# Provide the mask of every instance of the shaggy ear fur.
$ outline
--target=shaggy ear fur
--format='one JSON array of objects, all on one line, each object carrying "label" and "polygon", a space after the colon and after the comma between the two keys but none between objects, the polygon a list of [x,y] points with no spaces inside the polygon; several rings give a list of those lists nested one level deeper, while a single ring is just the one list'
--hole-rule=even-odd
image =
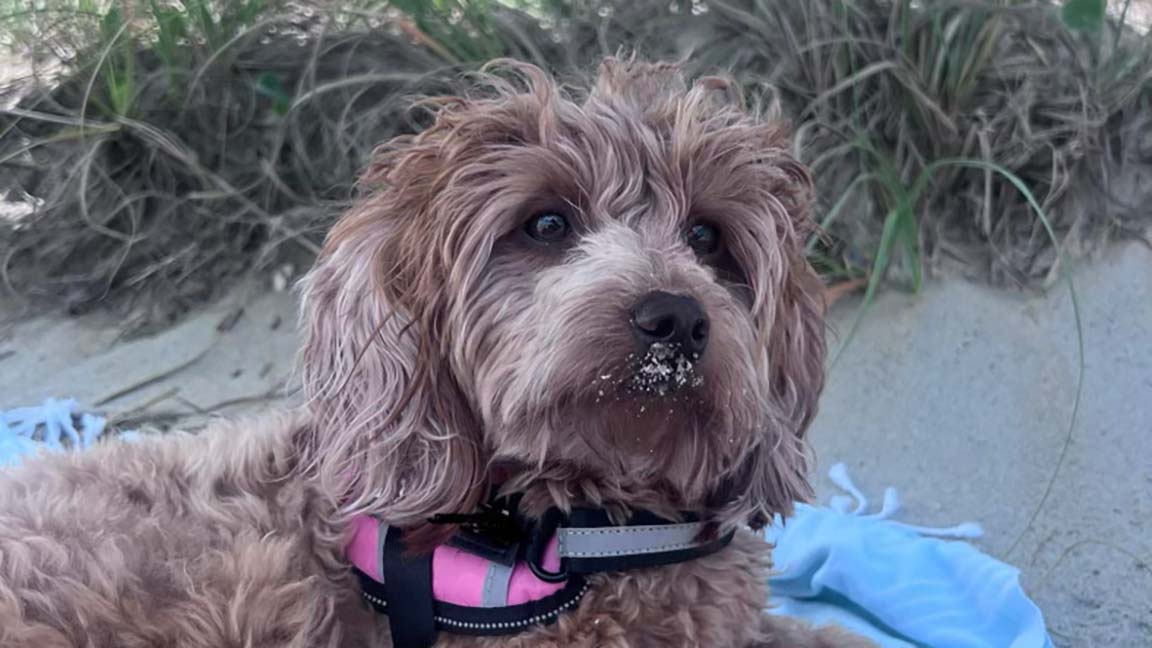
[{"label": "shaggy ear fur", "polygon": [[[769,325],[761,329],[767,349],[767,363],[771,388],[770,401],[773,414],[769,419],[778,432],[766,436],[763,443],[744,467],[749,483],[744,506],[749,512],[746,519],[754,529],[769,523],[773,512],[790,513],[794,502],[807,500],[813,495],[807,479],[806,447],[803,438],[816,413],[818,400],[824,386],[825,336],[824,305],[820,280],[802,252],[804,243],[814,226],[810,216],[812,185],[809,173],[798,161],[786,156],[775,161],[785,180],[774,191],[778,208],[787,217],[778,226],[783,274],[758,313]],[[787,151],[788,139],[781,129],[766,127],[764,135],[770,151]]]},{"label": "shaggy ear fur", "polygon": [[410,529],[406,536],[416,545],[445,541],[454,529],[447,525],[426,526],[426,518],[441,512],[470,512],[487,491],[487,458],[477,417],[449,368],[453,343],[445,333],[452,299],[465,299],[479,278],[493,241],[465,236],[466,219],[444,217],[461,211],[447,196],[460,171],[493,146],[542,137],[525,126],[541,123],[553,86],[542,71],[527,64],[504,63],[532,89],[524,94],[512,91],[508,80],[482,74],[492,97],[435,97],[417,104],[435,115],[434,123],[418,135],[397,137],[380,148],[361,181],[372,193],[332,229],[314,270],[304,282],[303,323],[306,338],[300,365],[314,424],[301,444],[326,493],[344,494],[340,509],[347,514],[370,513]]},{"label": "shaggy ear fur", "polygon": [[416,138],[395,140],[382,149],[364,181],[376,186],[373,194],[346,216],[331,231],[315,267],[303,284],[302,326],[305,337],[300,366],[312,422],[300,442],[307,465],[319,479],[322,491],[338,499],[339,510],[346,515],[369,513],[411,530],[408,536],[413,545],[436,544],[453,530],[425,524],[436,513],[471,511],[485,490],[485,465],[478,423],[448,368],[440,327],[446,307],[447,263],[437,259],[443,241],[435,239],[436,229],[427,226],[431,201],[446,171],[438,158],[435,128]]},{"label": "shaggy ear fur", "polygon": [[764,443],[749,460],[748,475],[750,479],[745,506],[751,510],[746,520],[754,528],[760,528],[770,521],[772,512],[791,513],[793,502],[809,500],[813,494],[807,479],[807,462],[804,435],[816,412],[818,399],[823,387],[825,350],[823,304],[819,281],[802,254],[794,254],[788,278],[778,299],[776,316],[768,342],[768,360],[775,407],[781,408],[778,425],[783,431]]}]

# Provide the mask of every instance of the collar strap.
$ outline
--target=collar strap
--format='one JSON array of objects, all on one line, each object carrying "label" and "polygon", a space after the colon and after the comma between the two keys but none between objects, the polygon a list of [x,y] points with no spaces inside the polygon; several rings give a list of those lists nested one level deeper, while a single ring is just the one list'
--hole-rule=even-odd
[{"label": "collar strap", "polygon": [[[646,511],[636,511],[625,525],[613,525],[607,513],[603,509],[577,508],[567,515],[556,509],[549,510],[533,528],[525,554],[525,560],[537,577],[548,582],[561,582],[570,575],[585,575],[599,572],[618,571],[680,563],[719,551],[731,541],[735,530],[719,536],[715,523],[701,522],[695,514],[684,514],[681,522],[669,520]],[[542,567],[544,551],[554,536],[562,569],[554,573]]]}]

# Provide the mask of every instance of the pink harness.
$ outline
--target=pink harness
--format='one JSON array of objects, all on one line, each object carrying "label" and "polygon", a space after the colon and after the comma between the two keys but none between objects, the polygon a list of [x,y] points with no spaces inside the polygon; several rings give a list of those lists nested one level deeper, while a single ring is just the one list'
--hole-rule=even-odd
[{"label": "pink harness", "polygon": [[[432,557],[432,592],[435,600],[462,606],[479,607],[494,607],[520,604],[544,598],[563,589],[563,583],[547,582],[537,578],[526,563],[519,561],[513,566],[505,566],[459,548],[442,544],[434,550]],[[361,516],[354,519],[354,534],[347,550],[347,557],[358,570],[380,583],[384,582],[382,554],[388,526],[372,517]],[[557,550],[557,542],[554,538],[547,546],[543,561],[545,568],[551,571],[560,571],[560,560]]]},{"label": "pink harness", "polygon": [[480,513],[453,517],[467,519],[449,543],[437,547],[430,555],[412,556],[404,551],[401,530],[369,516],[354,518],[352,537],[346,552],[361,585],[363,599],[379,612],[389,614],[393,645],[400,648],[432,646],[438,631],[478,635],[503,635],[519,633],[537,625],[554,622],[560,614],[576,605],[588,588],[584,575],[678,563],[718,551],[729,543],[734,532],[719,535],[715,526],[687,513],[684,521],[667,520],[645,511],[636,511],[626,525],[613,525],[603,509],[577,508],[565,514],[554,508],[538,520],[527,520],[516,514],[515,499],[496,506],[486,504]]}]

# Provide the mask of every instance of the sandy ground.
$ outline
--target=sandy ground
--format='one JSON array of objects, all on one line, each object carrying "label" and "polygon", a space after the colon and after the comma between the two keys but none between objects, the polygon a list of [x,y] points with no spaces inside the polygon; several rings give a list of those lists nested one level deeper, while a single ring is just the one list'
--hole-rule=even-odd
[{"label": "sandy ground", "polygon": [[[980,521],[988,534],[978,545],[1021,569],[1026,589],[1040,605],[1057,646],[1146,648],[1152,645],[1152,435],[1152,250],[1135,242],[1109,251],[1102,259],[1084,265],[1074,274],[1084,323],[1085,371],[1080,413],[1065,452],[1077,378],[1076,330],[1067,289],[1058,285],[1046,296],[1007,293],[953,280],[933,282],[918,297],[886,292],[863,322],[857,336],[830,373],[830,382],[811,436],[821,474],[835,461],[845,461],[864,492],[879,495],[889,484],[900,489],[905,506],[902,518],[942,526],[970,520]],[[833,318],[842,332],[848,331],[855,305],[844,303]]]},{"label": "sandy ground", "polygon": [[[1152,644],[1152,456],[1152,250],[1129,243],[1080,268],[1075,275],[1084,315],[1086,367],[1082,406],[1067,449],[1063,451],[1077,378],[1076,339],[1068,293],[1058,285],[1047,296],[998,291],[956,280],[936,280],[917,296],[890,292],[881,296],[835,367],[811,438],[817,460],[815,475],[824,495],[831,491],[823,473],[834,463],[843,460],[866,493],[879,495],[886,485],[900,488],[905,506],[901,520],[941,526],[974,519],[986,528],[982,549],[1020,567],[1025,586],[1044,611],[1058,646],[1145,648]],[[120,341],[113,322],[42,318],[10,325],[0,333],[0,408],[36,403],[48,396],[69,396],[130,425],[148,417],[178,415],[194,426],[216,416],[253,412],[291,402],[296,306],[293,295],[260,285],[241,290],[171,330],[142,340]],[[833,313],[833,327],[845,334],[859,305],[845,298]]]},{"label": "sandy ground", "polygon": [[258,412],[262,407],[291,405],[293,394],[292,369],[296,347],[296,300],[291,293],[274,291],[263,285],[249,285],[176,326],[154,336],[123,341],[118,324],[97,316],[82,319],[38,318],[10,324],[0,333],[0,408],[38,403],[48,396],[76,398],[88,411],[100,411],[116,425],[131,427],[149,423],[166,423],[177,417],[182,426],[199,427],[214,416]]}]

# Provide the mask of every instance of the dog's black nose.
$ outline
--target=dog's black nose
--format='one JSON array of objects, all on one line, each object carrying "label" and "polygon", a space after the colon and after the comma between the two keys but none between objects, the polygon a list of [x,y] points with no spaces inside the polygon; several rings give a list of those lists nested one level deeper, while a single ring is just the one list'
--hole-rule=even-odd
[{"label": "dog's black nose", "polygon": [[636,338],[646,348],[658,342],[678,347],[682,352],[697,357],[703,354],[707,344],[709,328],[709,322],[699,302],[691,297],[676,295],[661,291],[656,291],[645,294],[637,302],[631,311],[631,321]]}]

